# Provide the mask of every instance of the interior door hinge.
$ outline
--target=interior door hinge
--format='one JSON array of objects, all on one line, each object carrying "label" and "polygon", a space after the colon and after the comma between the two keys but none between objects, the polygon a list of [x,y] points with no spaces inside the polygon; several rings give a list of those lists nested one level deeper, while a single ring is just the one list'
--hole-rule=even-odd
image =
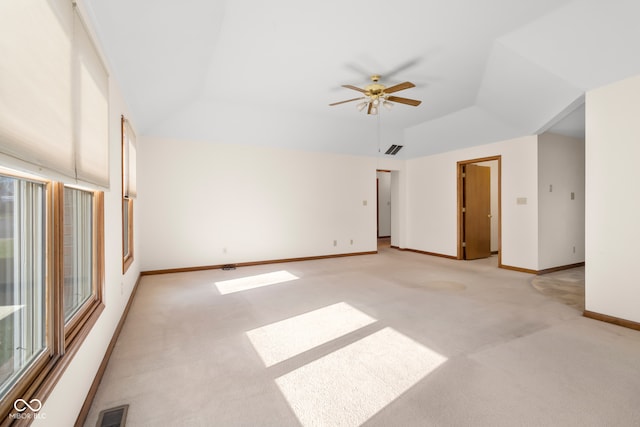
[{"label": "interior door hinge", "polygon": [[466,242],[462,242],[462,247],[465,248],[466,246]]},{"label": "interior door hinge", "polygon": [[462,213],[466,213],[466,209],[464,206],[462,209]]}]

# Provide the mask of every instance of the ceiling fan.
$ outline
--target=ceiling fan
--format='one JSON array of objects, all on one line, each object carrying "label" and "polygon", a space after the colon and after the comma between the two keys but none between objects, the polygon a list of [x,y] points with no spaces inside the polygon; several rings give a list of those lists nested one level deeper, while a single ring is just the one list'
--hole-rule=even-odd
[{"label": "ceiling fan", "polygon": [[372,75],[371,78],[372,83],[362,88],[351,85],[342,85],[342,87],[348,88],[360,92],[364,94],[364,96],[334,103],[328,105],[333,106],[354,101],[363,101],[357,104],[358,111],[362,111],[367,107],[367,114],[377,114],[381,105],[389,109],[394,105],[393,102],[414,106],[420,105],[422,101],[412,99],[394,96],[389,94],[410,88],[415,87],[415,83],[407,82],[400,83],[390,87],[387,87],[379,83],[380,75]]}]

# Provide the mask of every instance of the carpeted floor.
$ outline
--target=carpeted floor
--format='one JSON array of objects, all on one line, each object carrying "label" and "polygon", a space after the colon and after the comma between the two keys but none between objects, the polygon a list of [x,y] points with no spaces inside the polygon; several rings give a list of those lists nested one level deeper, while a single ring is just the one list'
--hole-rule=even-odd
[{"label": "carpeted floor", "polygon": [[498,269],[496,257],[475,261],[457,261],[383,248],[375,255],[249,267],[228,271],[217,270],[143,277],[128,318],[116,346],[85,425],[94,426],[100,410],[126,403],[130,404],[127,426],[613,426],[640,426],[640,332],[584,318],[580,310],[536,289],[533,275]]},{"label": "carpeted floor", "polygon": [[573,269],[560,271],[534,277],[532,280],[532,286],[541,293],[570,306],[581,312],[585,310],[585,281],[584,277],[585,271],[584,267],[579,267]]}]

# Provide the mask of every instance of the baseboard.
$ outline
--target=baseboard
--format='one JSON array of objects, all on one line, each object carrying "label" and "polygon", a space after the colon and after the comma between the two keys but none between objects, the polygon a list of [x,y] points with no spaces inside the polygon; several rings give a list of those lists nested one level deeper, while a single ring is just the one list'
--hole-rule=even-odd
[{"label": "baseboard", "polygon": [[385,238],[390,238],[391,236],[389,235],[387,236],[379,236],[376,238],[380,239]]},{"label": "baseboard", "polygon": [[640,323],[612,316],[586,310],[583,311],[583,316],[589,318],[613,324],[635,330],[640,330]]},{"label": "baseboard", "polygon": [[503,264],[499,264],[498,267],[501,268],[514,271],[531,274],[538,274],[537,270],[528,269],[512,266],[507,265]]},{"label": "baseboard", "polygon": [[220,269],[228,265],[231,265],[235,267],[242,267],[251,266],[272,264],[304,261],[326,259],[355,256],[377,254],[378,251],[369,251],[365,252],[361,252],[338,254],[315,256],[281,259],[260,261],[225,264],[202,266],[180,268],[153,270],[140,272],[142,276],[151,275],[177,273],[207,270]]},{"label": "baseboard", "polygon": [[450,259],[457,260],[457,257],[455,256],[448,255],[437,253],[425,251],[415,249],[407,248],[401,248],[394,246],[391,247],[401,251],[405,251],[412,252],[425,255],[433,256]]},{"label": "baseboard", "polygon": [[117,340],[125,322],[131,306],[141,278],[141,274],[137,279],[131,294],[110,342],[87,395],[73,427],[82,427],[85,422],[103,376],[108,364],[111,355],[115,347]]},{"label": "baseboard", "polygon": [[567,265],[550,268],[541,270],[538,270],[537,274],[540,275],[546,274],[559,271],[575,268],[585,266],[585,262],[581,262],[579,263],[578,263]]},{"label": "baseboard", "polygon": [[555,267],[541,270],[536,270],[523,268],[501,264],[500,263],[499,268],[531,274],[542,275],[554,272],[575,268],[585,266],[585,261],[580,263],[572,264],[568,265]]}]

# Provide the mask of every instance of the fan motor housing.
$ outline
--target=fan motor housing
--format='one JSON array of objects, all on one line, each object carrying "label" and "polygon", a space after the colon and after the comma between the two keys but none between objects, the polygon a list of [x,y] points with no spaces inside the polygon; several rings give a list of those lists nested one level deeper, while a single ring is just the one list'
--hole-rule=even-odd
[{"label": "fan motor housing", "polygon": [[374,84],[370,84],[365,87],[366,95],[369,96],[380,96],[384,94],[384,89],[387,88],[383,85],[378,83],[372,83]]}]

